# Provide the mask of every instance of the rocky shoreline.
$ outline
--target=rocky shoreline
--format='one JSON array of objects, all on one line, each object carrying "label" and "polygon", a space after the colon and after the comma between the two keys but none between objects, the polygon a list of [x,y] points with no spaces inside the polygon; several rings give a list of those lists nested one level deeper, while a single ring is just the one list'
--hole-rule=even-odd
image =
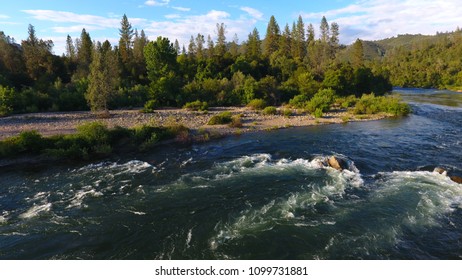
[{"label": "rocky shoreline", "polygon": [[[266,115],[246,107],[213,107],[206,113],[190,111],[184,109],[168,108],[157,110],[152,113],[143,113],[138,110],[117,110],[111,111],[111,118],[99,119],[90,112],[63,112],[35,113],[16,115],[0,118],[0,140],[17,135],[24,131],[36,130],[44,136],[75,133],[78,126],[89,122],[100,121],[110,128],[118,126],[129,128],[144,124],[158,126],[165,125],[182,124],[193,131],[208,131],[211,135],[221,136],[256,131],[272,130],[282,128],[338,123],[353,121],[365,121],[382,119],[391,116],[387,114],[382,114],[363,116],[355,116],[344,110],[332,111],[317,119],[306,113],[298,112],[294,110],[292,116],[274,115]],[[242,127],[238,128],[232,128],[227,125],[206,125],[211,117],[224,111],[230,111],[234,115],[241,115]]]}]

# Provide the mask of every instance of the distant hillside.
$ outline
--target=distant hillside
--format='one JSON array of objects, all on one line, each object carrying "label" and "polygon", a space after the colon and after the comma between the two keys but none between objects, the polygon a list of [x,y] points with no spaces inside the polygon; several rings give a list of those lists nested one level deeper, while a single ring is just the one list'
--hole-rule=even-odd
[{"label": "distant hillside", "polygon": [[[455,32],[449,32],[445,33],[438,33],[435,35],[409,34],[399,35],[398,36],[374,41],[363,41],[364,55],[365,60],[374,60],[379,59],[385,56],[387,52],[396,48],[401,48],[406,51],[411,51],[416,49],[420,49],[428,47],[430,45],[438,43],[442,39],[448,38],[450,39],[454,36]],[[338,54],[342,61],[344,58],[351,57],[351,45],[345,48],[342,53]]]}]

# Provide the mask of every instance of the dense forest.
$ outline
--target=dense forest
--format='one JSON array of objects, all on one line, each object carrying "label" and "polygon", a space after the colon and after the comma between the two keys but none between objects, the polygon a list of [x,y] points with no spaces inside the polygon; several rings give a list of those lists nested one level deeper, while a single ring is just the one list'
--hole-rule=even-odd
[{"label": "dense forest", "polygon": [[462,55],[461,32],[448,33],[435,43],[422,43],[418,46],[380,47],[372,56],[368,55],[371,43],[358,40],[349,47],[339,44],[339,24],[328,22],[324,16],[316,33],[312,24],[306,25],[301,17],[291,25],[287,24],[281,29],[273,15],[269,21],[264,38],[260,38],[259,31],[255,28],[241,44],[236,34],[229,40],[225,24],[216,24],[215,41],[210,35],[194,34],[186,47],[161,36],[150,42],[142,29],[139,33],[124,14],[119,30],[120,38],[118,46],[112,46],[109,41],[95,42],[84,28],[79,38],[67,37],[66,53],[61,56],[53,55],[53,42],[37,38],[34,26],[29,25],[28,38],[20,43],[0,31],[0,116],[15,113],[47,111],[92,110],[105,113],[108,109],[142,107],[147,111],[163,106],[181,107],[191,102],[200,101],[213,106],[245,105],[255,99],[262,100],[269,105],[291,104],[296,107],[314,98],[321,98],[324,94],[342,97],[372,92],[379,96],[391,90],[391,85],[425,87],[462,86]]}]

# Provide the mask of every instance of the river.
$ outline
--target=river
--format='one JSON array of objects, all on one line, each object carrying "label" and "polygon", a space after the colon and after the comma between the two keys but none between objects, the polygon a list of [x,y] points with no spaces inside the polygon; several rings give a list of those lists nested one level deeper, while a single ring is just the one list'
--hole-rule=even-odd
[{"label": "river", "polygon": [[[432,171],[437,165],[445,168],[449,174],[462,176],[462,94],[446,91],[411,89],[395,89],[412,107],[413,113],[407,117],[364,122],[286,129],[233,136],[203,144],[184,147],[164,146],[148,153],[86,164],[0,170],[0,259],[462,259],[462,187],[445,176]],[[341,172],[321,165],[329,155],[336,155],[348,161],[349,168]]]}]

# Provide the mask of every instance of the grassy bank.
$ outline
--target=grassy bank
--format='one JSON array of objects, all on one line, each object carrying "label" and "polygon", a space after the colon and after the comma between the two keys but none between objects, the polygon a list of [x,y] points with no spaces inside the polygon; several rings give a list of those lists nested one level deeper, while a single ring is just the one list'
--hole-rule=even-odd
[{"label": "grassy bank", "polygon": [[10,137],[0,141],[0,158],[13,158],[23,156],[33,156],[44,155],[59,159],[86,160],[93,158],[104,157],[119,151],[144,151],[153,147],[161,141],[171,139],[176,139],[179,141],[186,141],[189,137],[189,129],[181,125],[163,127],[144,125],[130,128],[117,127],[109,129],[102,122],[91,122],[78,127],[76,134],[49,136],[51,137],[44,137],[36,131],[26,131],[19,134],[18,136]]}]

